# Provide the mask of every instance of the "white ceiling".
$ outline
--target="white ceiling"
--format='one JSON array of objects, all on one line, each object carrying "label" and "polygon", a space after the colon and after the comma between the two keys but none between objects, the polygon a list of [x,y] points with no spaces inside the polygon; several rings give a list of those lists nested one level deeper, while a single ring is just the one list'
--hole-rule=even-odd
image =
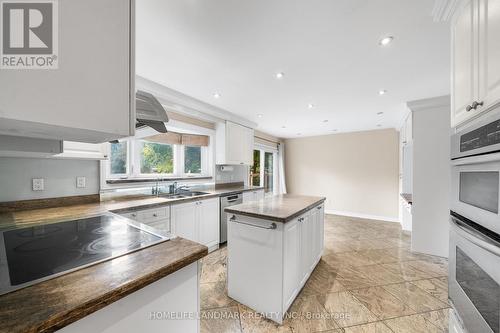
[{"label": "white ceiling", "polygon": [[[449,94],[449,53],[450,37],[448,24],[433,22],[431,15],[434,0],[251,0],[245,1],[223,0],[137,0],[136,39],[137,74],[195,98],[237,114],[259,124],[259,130],[281,137],[289,137],[330,134],[336,129],[340,132],[397,127],[404,112],[404,103],[411,100]],[[378,45],[379,38],[393,34],[395,42],[384,48]],[[279,81],[275,78],[276,72],[285,72],[285,77]],[[383,96],[377,94],[382,88],[389,92]],[[217,99],[212,96],[216,91],[222,96]],[[308,110],[309,102],[316,106]]]}]

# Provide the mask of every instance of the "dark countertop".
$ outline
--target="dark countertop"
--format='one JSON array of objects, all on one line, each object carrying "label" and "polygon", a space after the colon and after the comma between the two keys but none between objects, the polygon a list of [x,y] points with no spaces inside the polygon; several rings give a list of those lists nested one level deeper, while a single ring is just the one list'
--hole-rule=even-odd
[{"label": "dark countertop", "polygon": [[412,205],[413,201],[412,196],[412,194],[406,193],[401,193],[400,195],[405,201],[411,205]]},{"label": "dark countertop", "polygon": [[52,332],[62,328],[178,270],[204,257],[209,252],[206,246],[181,238],[176,238],[171,240],[98,264],[0,296],[0,332]]},{"label": "dark countertop", "polygon": [[252,202],[232,206],[225,208],[225,212],[279,222],[287,222],[302,214],[313,207],[324,202],[327,198],[320,197],[284,194],[271,197]]},{"label": "dark countertop", "polygon": [[137,195],[120,197],[109,200],[92,203],[51,208],[46,208],[0,213],[0,229],[7,229],[34,224],[54,223],[76,218],[95,215],[110,211],[117,213],[121,213],[138,209],[143,209],[152,208],[165,205],[181,203],[206,199],[239,192],[243,192],[263,189],[262,187],[234,186],[229,187],[201,189],[209,194],[194,197],[180,198],[172,199],[147,195]]},{"label": "dark countertop", "polygon": [[[207,247],[182,238],[174,239],[85,268],[0,296],[0,332],[53,332],[98,310],[204,257],[208,252]],[[170,199],[145,195],[129,196],[106,201],[59,207],[16,211],[0,214],[0,230],[14,229],[32,225],[52,223],[110,212],[117,212],[134,209],[142,209],[165,205],[216,197],[227,194],[263,189],[259,187],[230,186],[232,187],[204,189],[209,194],[190,198]]]}]

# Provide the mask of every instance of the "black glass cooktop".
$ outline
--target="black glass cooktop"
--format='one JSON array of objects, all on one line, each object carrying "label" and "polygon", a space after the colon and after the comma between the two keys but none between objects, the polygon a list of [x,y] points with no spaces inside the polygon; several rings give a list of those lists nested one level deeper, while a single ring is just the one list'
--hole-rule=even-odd
[{"label": "black glass cooktop", "polygon": [[3,232],[3,238],[9,278],[11,287],[55,275],[97,262],[113,258],[159,242],[166,239],[146,231],[132,224],[128,220],[115,215],[110,214],[100,216],[7,231]]}]

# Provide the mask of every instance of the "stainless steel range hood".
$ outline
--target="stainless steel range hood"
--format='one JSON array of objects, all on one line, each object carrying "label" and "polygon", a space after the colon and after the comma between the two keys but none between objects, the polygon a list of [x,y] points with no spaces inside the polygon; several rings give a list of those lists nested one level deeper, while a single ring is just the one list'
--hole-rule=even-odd
[{"label": "stainless steel range hood", "polygon": [[169,121],[166,111],[161,104],[152,94],[142,91],[138,90],[136,93],[136,128],[147,126],[152,128],[161,133],[166,133],[167,131],[165,123]]}]

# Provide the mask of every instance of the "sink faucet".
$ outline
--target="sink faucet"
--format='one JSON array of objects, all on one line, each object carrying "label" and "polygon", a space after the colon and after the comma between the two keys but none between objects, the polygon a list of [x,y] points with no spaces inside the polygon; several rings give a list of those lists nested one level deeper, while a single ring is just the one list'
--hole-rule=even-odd
[{"label": "sink faucet", "polygon": [[155,186],[152,187],[152,195],[154,195],[158,196],[160,193],[159,185],[160,181],[160,177],[156,178],[155,182]]},{"label": "sink faucet", "polygon": [[186,185],[178,186],[178,182],[174,182],[172,185],[173,194],[177,194],[180,190],[187,189],[189,189],[189,186]]}]

